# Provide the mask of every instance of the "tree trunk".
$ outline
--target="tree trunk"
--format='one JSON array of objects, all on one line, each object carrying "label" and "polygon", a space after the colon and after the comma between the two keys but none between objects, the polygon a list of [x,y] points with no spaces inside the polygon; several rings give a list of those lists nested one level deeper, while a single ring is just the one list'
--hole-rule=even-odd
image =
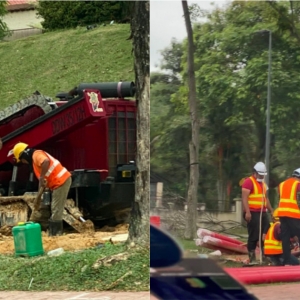
[{"label": "tree trunk", "polygon": [[136,91],[137,115],[137,143],[136,166],[135,191],[135,200],[133,204],[130,221],[128,243],[134,242],[140,245],[149,245],[149,216],[150,194],[150,79],[149,56],[149,1],[136,1],[132,3],[133,17],[131,23],[131,32],[133,43],[134,64]]},{"label": "tree trunk", "polygon": [[196,236],[197,210],[197,199],[199,176],[199,162],[198,164],[199,156],[199,121],[197,108],[196,93],[195,73],[194,68],[194,50],[193,33],[187,1],[182,0],[182,4],[187,32],[188,42],[188,57],[187,61],[188,67],[188,97],[192,131],[191,140],[189,145],[190,157],[190,172],[188,193],[187,204],[187,217],[185,231],[185,239],[192,239]]},{"label": "tree trunk", "polygon": [[222,212],[225,210],[226,198],[226,182],[222,179],[217,179],[216,183],[216,187],[218,204],[216,208],[218,209],[218,211]]}]

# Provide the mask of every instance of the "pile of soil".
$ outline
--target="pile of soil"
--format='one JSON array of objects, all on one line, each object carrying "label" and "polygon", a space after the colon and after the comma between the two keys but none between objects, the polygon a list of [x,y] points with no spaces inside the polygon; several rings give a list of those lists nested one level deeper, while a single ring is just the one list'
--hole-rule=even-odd
[{"label": "pile of soil", "polygon": [[[83,234],[77,233],[67,233],[61,236],[48,237],[46,232],[42,232],[42,238],[44,250],[47,252],[58,248],[62,248],[66,251],[75,250],[79,250],[97,247],[97,245],[102,244],[108,241],[112,236],[112,241],[114,240],[114,236],[128,233],[128,224],[120,224],[115,227],[106,226],[93,233],[87,233]],[[7,236],[0,234],[0,254],[14,254],[14,245],[13,236]]]}]

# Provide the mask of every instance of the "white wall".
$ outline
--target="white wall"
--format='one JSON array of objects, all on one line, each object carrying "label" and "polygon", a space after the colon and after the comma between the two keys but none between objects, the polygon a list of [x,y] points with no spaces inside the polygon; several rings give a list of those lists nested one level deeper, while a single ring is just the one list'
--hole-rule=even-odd
[{"label": "white wall", "polygon": [[16,12],[10,13],[12,12],[7,13],[3,18],[3,21],[6,23],[10,30],[16,30],[20,29],[31,28],[30,25],[40,25],[40,24],[43,20],[42,18],[38,18],[36,15],[37,10],[29,10],[27,11],[22,11]]}]

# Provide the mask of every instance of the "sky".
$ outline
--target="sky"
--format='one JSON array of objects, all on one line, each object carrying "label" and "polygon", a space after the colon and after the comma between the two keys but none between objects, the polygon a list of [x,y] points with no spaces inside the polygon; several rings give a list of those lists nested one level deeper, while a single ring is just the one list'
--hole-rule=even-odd
[{"label": "sky", "polygon": [[[182,41],[186,36],[186,30],[183,16],[183,12],[182,5],[180,0],[165,0],[161,1],[155,0],[150,0],[150,72],[157,70],[155,65],[160,63],[161,57],[159,52],[169,46],[171,42],[172,38],[176,38],[178,41]],[[214,7],[211,5],[212,1],[202,1],[188,1],[188,4],[197,3],[201,9],[210,10]],[[229,0],[217,0],[213,2],[219,6],[226,4]]]}]

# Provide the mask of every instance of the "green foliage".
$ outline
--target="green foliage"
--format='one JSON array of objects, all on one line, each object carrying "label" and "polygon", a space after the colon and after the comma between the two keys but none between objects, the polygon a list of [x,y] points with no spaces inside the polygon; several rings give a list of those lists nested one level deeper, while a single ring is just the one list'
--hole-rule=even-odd
[{"label": "green foliage", "polygon": [[[130,28],[129,24],[115,24],[114,26],[100,27],[93,30],[87,30],[83,28],[52,32],[42,34],[0,44],[0,61],[1,65],[0,72],[0,76],[2,79],[0,89],[0,110],[9,105],[27,97],[37,90],[43,94],[53,97],[60,91],[68,91],[82,82],[91,82],[130,81],[134,80],[133,63],[133,57],[131,54],[132,45],[131,41],[127,39],[130,33]],[[13,52],[15,59],[10,59]]]},{"label": "green foliage", "polygon": [[181,60],[183,53],[183,49],[182,44],[177,41],[176,39],[172,39],[171,44],[171,45],[162,51],[161,52],[161,53],[163,57],[160,68],[166,70],[172,75],[172,80],[175,80],[176,76],[178,76],[181,72],[182,71]]},{"label": "green foliage", "polygon": [[[233,1],[223,8],[216,8],[210,13],[205,13],[206,21],[194,24],[195,58],[195,67],[200,118],[200,164],[199,201],[205,201],[208,205],[215,206],[210,200],[217,199],[223,200],[228,197],[227,188],[231,189],[230,200],[240,194],[238,183],[241,178],[249,175],[255,162],[264,160],[265,152],[267,88],[268,68],[268,33],[262,34],[257,31],[268,29],[272,31],[272,67],[271,96],[271,137],[270,186],[274,187],[288,176],[298,166],[298,156],[300,125],[297,119],[300,112],[299,100],[300,90],[299,80],[300,46],[300,4],[295,2],[291,3],[278,1],[258,2],[252,1]],[[167,96],[173,119],[187,115],[187,92],[186,87],[187,65],[186,40],[181,46],[177,43],[175,48],[172,43],[163,59],[162,68],[170,73],[171,65],[176,66],[173,70],[182,81],[173,94]],[[164,148],[165,155],[161,152],[161,161],[166,158],[162,169],[173,162],[183,160],[188,149],[188,141],[182,140],[172,155],[169,148]],[[173,180],[180,186],[182,181],[186,179],[186,174],[175,173]],[[167,132],[172,126],[165,121],[164,131]],[[159,120],[161,115],[158,110],[156,120]],[[189,136],[188,126],[184,136]],[[224,187],[217,191],[216,185]],[[177,152],[180,147],[182,156]],[[156,97],[164,97],[161,93]],[[174,62],[180,62],[180,67]],[[180,53],[177,49],[184,49]],[[155,95],[156,86],[153,86]]]},{"label": "green foliage", "polygon": [[[114,245],[106,243],[102,248],[97,248],[74,252],[68,252],[56,257],[48,257],[16,258],[12,256],[1,255],[0,260],[0,266],[2,271],[0,277],[0,290],[28,290],[29,284],[33,277],[32,285],[29,290],[44,291],[67,290],[82,291],[86,290],[93,291],[100,291],[109,289],[122,291],[131,290],[140,291],[149,289],[149,251],[145,249],[130,249],[130,257],[126,260],[117,262],[111,266],[101,266],[97,269],[92,267],[97,260],[112,255],[127,251],[124,245]],[[131,273],[115,285],[111,284],[128,272],[130,269]]]},{"label": "green foliage", "polygon": [[[275,140],[284,140],[290,149],[296,150],[295,146],[297,142],[295,134],[300,128],[296,129],[292,121],[300,111],[297,102],[299,91],[297,81],[299,66],[299,46],[295,44],[295,39],[291,38],[289,32],[284,28],[278,28],[276,20],[277,14],[265,2],[233,2],[225,11],[215,10],[209,18],[208,26],[199,26],[195,33],[199,63],[202,67],[197,71],[200,96],[208,106],[206,111],[218,119],[220,123],[227,124],[238,132],[242,129],[241,124],[252,123],[247,128],[253,128],[256,136],[254,143],[255,151],[246,156],[246,160],[253,163],[258,160],[264,159],[266,112],[268,58],[268,35],[261,35],[254,32],[266,28],[272,30],[273,36],[272,59],[272,106],[271,115],[273,136],[272,141],[272,161],[276,160]],[[245,154],[246,140],[254,135],[251,129],[245,136],[241,156]],[[232,140],[239,135],[231,136],[219,130],[220,135]],[[283,6],[281,11],[286,13],[286,17],[289,17],[286,9]],[[220,112],[218,117],[214,108]],[[214,20],[223,20],[222,24]]]},{"label": "green foliage", "polygon": [[5,37],[9,35],[9,33],[7,25],[3,20],[3,16],[7,13],[6,8],[7,1],[0,1],[0,40],[1,40]]},{"label": "green foliage", "polygon": [[38,15],[44,19],[42,26],[47,30],[53,30],[70,28],[74,28],[78,26],[107,23],[113,20],[116,22],[121,21],[127,16],[129,4],[124,1],[39,1],[37,7]]},{"label": "green foliage", "polygon": [[193,3],[188,7],[189,11],[190,17],[192,23],[198,22],[200,18],[204,17],[207,13],[207,11],[203,10],[197,3]]},{"label": "green foliage", "polygon": [[162,57],[161,68],[166,72],[162,73],[151,73],[151,105],[150,109],[151,127],[150,133],[152,142],[151,151],[151,171],[160,174],[165,180],[165,192],[169,189],[184,196],[186,190],[188,181],[189,163],[189,151],[186,146],[190,140],[190,120],[187,114],[178,113],[183,109],[186,113],[187,109],[173,98],[181,87],[181,59],[183,52],[182,46],[177,40],[173,39],[170,46],[162,51]]},{"label": "green foliage", "polygon": [[[186,185],[186,180],[188,165],[188,150],[185,146],[189,141],[189,133],[190,125],[188,117],[176,114],[176,105],[171,100],[171,95],[177,91],[179,86],[179,80],[171,75],[162,73],[151,73],[151,104],[150,108],[151,128],[150,134],[152,142],[151,153],[151,170],[160,174],[166,178],[169,177],[168,174],[174,174],[174,177],[168,178],[170,182],[170,186],[178,192],[184,192]],[[178,183],[177,181],[178,177],[186,179]],[[173,160],[175,156],[177,159]]]}]

